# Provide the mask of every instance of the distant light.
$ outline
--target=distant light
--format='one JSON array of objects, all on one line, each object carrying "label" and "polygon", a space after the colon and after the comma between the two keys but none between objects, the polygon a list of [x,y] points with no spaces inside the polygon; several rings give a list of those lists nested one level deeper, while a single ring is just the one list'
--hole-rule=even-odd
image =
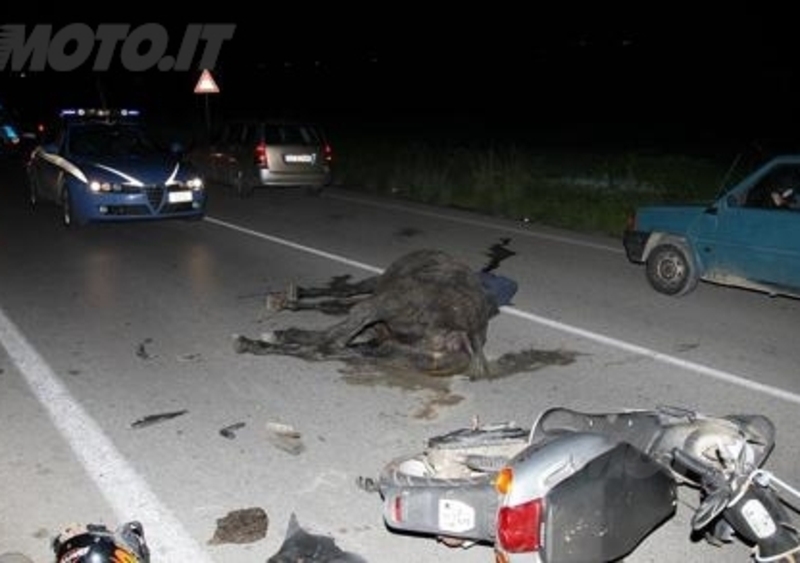
[{"label": "distant light", "polygon": [[4,138],[9,141],[13,143],[19,143],[19,137],[16,131],[12,126],[8,125],[4,125],[2,129]]},{"label": "distant light", "polygon": [[126,117],[137,117],[142,113],[137,109],[127,109],[129,108],[119,109],[91,108],[68,108],[60,110],[60,116],[63,117],[75,116],[84,117],[95,117],[108,118],[113,116]]}]

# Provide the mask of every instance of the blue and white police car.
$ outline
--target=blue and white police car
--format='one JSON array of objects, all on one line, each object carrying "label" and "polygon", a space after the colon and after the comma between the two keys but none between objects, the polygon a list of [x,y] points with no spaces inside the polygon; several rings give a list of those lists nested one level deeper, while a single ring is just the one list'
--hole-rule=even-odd
[{"label": "blue and white police car", "polygon": [[171,218],[200,219],[205,215],[207,196],[203,180],[192,166],[181,158],[180,152],[159,146],[148,135],[137,110],[70,109],[61,111],[59,123],[48,139],[33,150],[27,165],[31,203],[35,205],[42,201],[55,203],[62,208],[63,223],[67,226],[93,222],[167,219]]}]

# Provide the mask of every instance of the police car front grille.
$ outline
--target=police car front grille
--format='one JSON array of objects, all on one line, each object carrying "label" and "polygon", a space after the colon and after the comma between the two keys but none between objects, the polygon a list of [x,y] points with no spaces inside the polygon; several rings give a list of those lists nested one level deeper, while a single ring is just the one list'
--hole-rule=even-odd
[{"label": "police car front grille", "polygon": [[143,189],[146,195],[151,206],[156,210],[160,208],[164,198],[165,190],[164,186],[156,185],[151,185],[149,186],[145,186]]},{"label": "police car front grille", "polygon": [[166,204],[162,209],[161,212],[165,214],[186,212],[193,211],[194,207],[192,202],[181,202],[179,203]]},{"label": "police car front grille", "polygon": [[150,215],[151,213],[150,209],[144,205],[111,205],[106,208],[105,215],[122,216],[141,216]]}]

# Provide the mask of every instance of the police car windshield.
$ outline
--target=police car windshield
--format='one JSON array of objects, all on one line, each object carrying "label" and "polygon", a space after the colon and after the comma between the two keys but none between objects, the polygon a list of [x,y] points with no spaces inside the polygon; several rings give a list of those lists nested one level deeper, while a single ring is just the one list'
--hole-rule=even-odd
[{"label": "police car windshield", "polygon": [[141,127],[128,124],[86,123],[71,127],[69,137],[69,153],[84,156],[141,156],[161,152],[155,143],[149,139]]}]

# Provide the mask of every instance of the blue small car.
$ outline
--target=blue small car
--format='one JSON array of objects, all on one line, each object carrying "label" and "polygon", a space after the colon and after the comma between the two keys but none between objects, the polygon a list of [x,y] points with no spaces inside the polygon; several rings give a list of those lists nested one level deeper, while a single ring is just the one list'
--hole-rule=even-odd
[{"label": "blue small car", "polygon": [[623,244],[630,262],[645,264],[646,278],[655,290],[666,295],[681,296],[691,292],[700,280],[759,291],[773,295],[800,296],[800,155],[782,155],[769,160],[710,203],[699,205],[664,205],[639,207],[631,218],[623,235]]},{"label": "blue small car", "polygon": [[139,120],[138,112],[130,110],[81,110],[65,110],[51,139],[34,150],[27,164],[30,200],[34,206],[42,200],[61,205],[63,222],[67,226],[92,222],[167,219],[171,218],[200,219],[205,215],[207,196],[203,180],[191,166],[183,160],[179,151],[161,147],[152,140]]}]

